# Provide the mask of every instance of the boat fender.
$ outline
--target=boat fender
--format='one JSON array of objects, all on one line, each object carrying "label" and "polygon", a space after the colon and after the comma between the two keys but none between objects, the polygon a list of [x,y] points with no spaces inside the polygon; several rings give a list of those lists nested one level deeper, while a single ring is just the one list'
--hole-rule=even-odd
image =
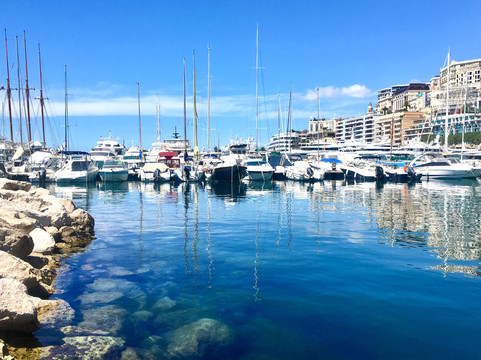
[{"label": "boat fender", "polygon": [[306,171],[310,178],[311,177],[315,174],[314,173],[313,169],[309,167]]},{"label": "boat fender", "polygon": [[188,179],[190,178],[190,169],[186,166],[185,165],[184,170],[185,178]]},{"label": "boat fender", "polygon": [[155,169],[153,175],[155,180],[157,180],[160,176],[160,171],[159,169]]},{"label": "boat fender", "polygon": [[406,163],[403,168],[404,172],[406,173],[409,171],[407,171],[409,167]]}]

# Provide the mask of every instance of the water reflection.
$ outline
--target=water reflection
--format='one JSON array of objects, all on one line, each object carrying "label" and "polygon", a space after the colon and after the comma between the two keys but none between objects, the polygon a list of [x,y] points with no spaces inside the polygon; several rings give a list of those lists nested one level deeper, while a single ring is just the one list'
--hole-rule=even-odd
[{"label": "water reflection", "polygon": [[222,198],[226,201],[235,202],[239,201],[247,196],[246,195],[247,186],[244,182],[234,183],[217,182],[208,185],[208,187],[213,194],[218,197]]},{"label": "water reflection", "polygon": [[[464,265],[458,261],[481,261],[481,207],[480,186],[477,180],[456,182],[431,181],[417,185],[410,189],[405,186],[385,186],[382,193],[376,199],[376,204],[379,230],[381,234],[381,239],[385,239],[393,245],[430,247],[443,264],[432,267],[446,272],[458,272],[474,274],[472,263]],[[451,265],[450,262],[459,262]]]}]

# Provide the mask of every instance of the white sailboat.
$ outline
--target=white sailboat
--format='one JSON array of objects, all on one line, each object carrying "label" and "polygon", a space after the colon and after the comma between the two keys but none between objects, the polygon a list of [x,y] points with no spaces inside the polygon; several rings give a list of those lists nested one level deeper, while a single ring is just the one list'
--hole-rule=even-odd
[{"label": "white sailboat", "polygon": [[[204,172],[198,165],[198,161],[199,151],[197,143],[197,122],[196,99],[195,76],[195,51],[193,54],[193,116],[194,120],[193,129],[193,134],[194,158],[190,160],[187,152],[186,143],[184,143],[184,153],[182,166],[174,171],[174,181],[185,182],[201,182],[204,178]],[[184,69],[184,139],[186,139],[186,100],[185,77],[185,58],[183,63]]]}]

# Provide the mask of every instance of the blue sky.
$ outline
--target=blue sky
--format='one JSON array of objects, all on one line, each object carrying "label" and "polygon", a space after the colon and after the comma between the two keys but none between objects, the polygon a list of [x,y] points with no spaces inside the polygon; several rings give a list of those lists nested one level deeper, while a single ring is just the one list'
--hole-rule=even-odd
[{"label": "blue sky", "polygon": [[[183,128],[183,74],[182,59],[186,58],[188,138],[192,139],[192,53],[195,49],[198,126],[200,148],[207,146],[207,47],[211,46],[211,147],[219,141],[222,146],[235,136],[245,138],[256,135],[255,102],[256,27],[259,23],[260,62],[259,95],[259,144],[265,144],[277,130],[277,93],[281,96],[281,112],[284,120],[289,100],[290,83],[293,88],[293,123],[295,129],[306,129],[309,118],[318,116],[316,88],[320,88],[321,117],[363,115],[369,102],[376,103],[377,90],[395,84],[431,80],[443,65],[449,48],[453,59],[458,61],[481,58],[481,32],[477,30],[481,17],[480,0],[450,1],[410,1],[402,2],[376,1],[127,1],[31,1],[3,0],[2,5],[2,23],[7,32],[11,87],[17,88],[17,77],[15,36],[18,36],[21,79],[25,78],[23,31],[26,31],[29,81],[32,90],[33,138],[41,140],[38,98],[38,42],[41,47],[44,88],[48,111],[47,146],[58,146],[63,139],[65,76],[63,66],[67,65],[71,149],[89,150],[101,136],[112,135],[123,139],[126,145],[139,142],[137,96],[137,81],[140,85],[143,147],[149,148],[156,135],[156,93],[160,103],[162,138],[171,138],[175,125],[180,133]],[[2,90],[3,117],[0,130],[9,139],[7,104]],[[19,140],[17,91],[13,91],[15,140]],[[3,50],[0,54],[0,85],[6,85],[5,55]]]}]

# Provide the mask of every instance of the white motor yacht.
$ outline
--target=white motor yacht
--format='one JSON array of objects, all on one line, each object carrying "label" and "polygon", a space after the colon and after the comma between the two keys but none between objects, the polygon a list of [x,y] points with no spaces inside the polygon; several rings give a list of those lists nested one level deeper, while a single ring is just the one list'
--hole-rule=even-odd
[{"label": "white motor yacht", "polygon": [[442,156],[432,156],[425,154],[418,156],[411,161],[410,165],[414,167],[416,173],[428,178],[451,179],[459,179],[476,178],[481,175],[481,168],[476,168],[466,163],[461,163],[458,159]]},{"label": "white motor yacht", "polygon": [[127,165],[123,162],[119,160],[108,160],[104,162],[102,167],[99,171],[99,175],[101,180],[105,182],[120,182],[128,180],[128,170]]},{"label": "white motor yacht", "polygon": [[140,180],[143,182],[155,182],[159,183],[166,182],[170,182],[171,178],[171,172],[168,166],[164,163],[145,163],[139,171]]},{"label": "white motor yacht", "polygon": [[285,175],[288,180],[305,181],[318,181],[323,180],[324,176],[324,170],[315,167],[311,165],[308,161],[304,160],[300,160],[294,162],[292,166],[287,166],[285,169]]},{"label": "white motor yacht", "polygon": [[363,182],[376,181],[380,181],[385,179],[385,175],[382,166],[376,165],[372,159],[358,157],[352,162],[345,164],[340,164],[340,169],[344,172],[346,179],[353,181]]},{"label": "white motor yacht", "polygon": [[247,175],[249,180],[256,181],[271,181],[274,173],[274,168],[270,164],[265,161],[261,159],[251,159],[244,160],[243,164],[246,168]]},{"label": "white motor yacht", "polygon": [[97,166],[93,162],[88,155],[88,153],[80,152],[65,152],[64,154],[69,156],[66,161],[62,168],[55,172],[55,178],[57,183],[87,183],[95,181],[99,171]]}]

